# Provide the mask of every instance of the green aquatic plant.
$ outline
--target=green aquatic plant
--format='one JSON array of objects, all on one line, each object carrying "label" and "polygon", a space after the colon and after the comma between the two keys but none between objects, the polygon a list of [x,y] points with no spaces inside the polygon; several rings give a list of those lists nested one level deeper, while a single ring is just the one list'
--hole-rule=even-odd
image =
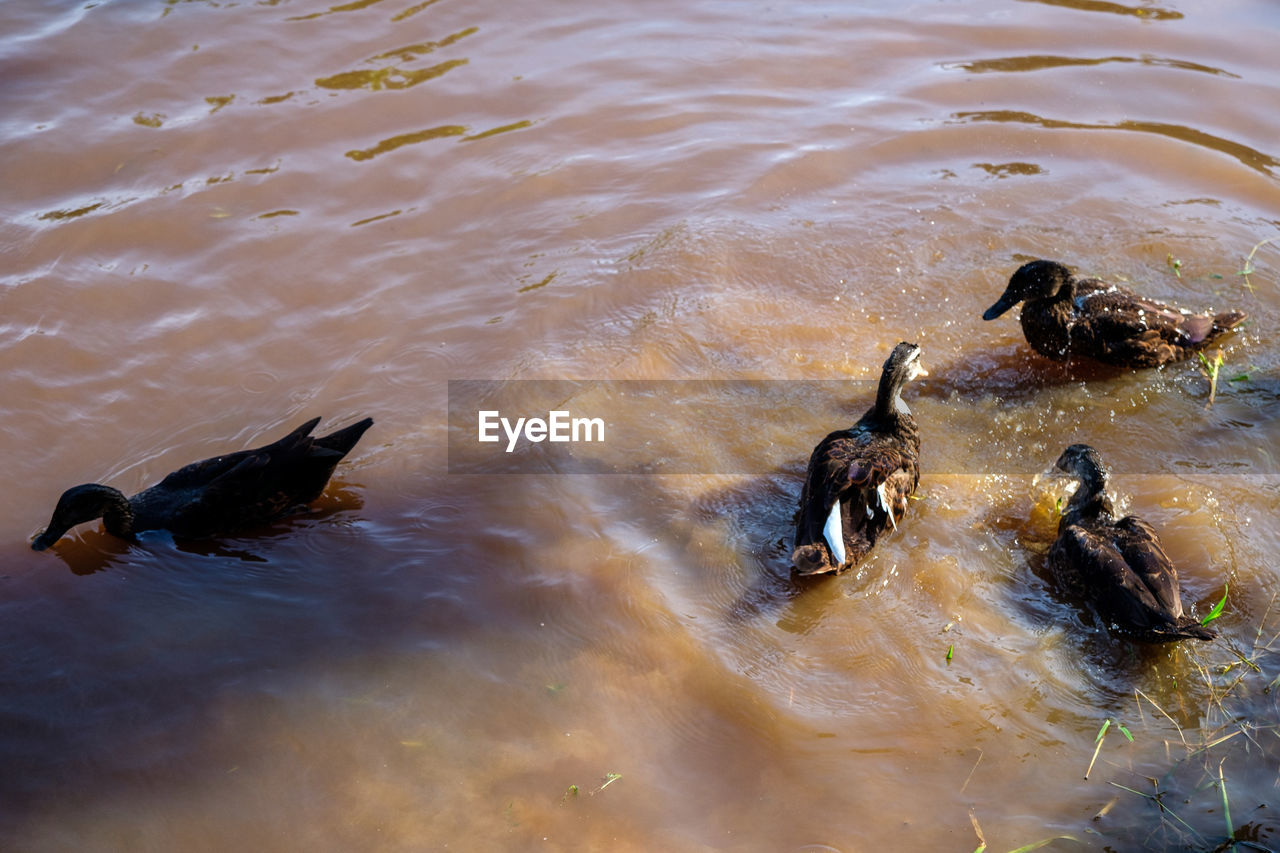
[{"label": "green aquatic plant", "polygon": [[1280,237],[1272,237],[1263,240],[1254,245],[1252,249],[1245,259],[1242,269],[1237,274],[1243,277],[1246,288],[1252,293],[1256,292],[1251,281],[1248,277],[1255,272],[1252,261],[1257,252],[1261,247],[1270,243],[1280,238]]},{"label": "green aquatic plant", "polygon": [[[1137,797],[1154,810],[1148,817],[1137,813],[1126,818],[1126,825],[1115,825],[1118,814],[1128,811],[1129,798],[1119,794],[1094,816],[1095,822],[1105,816],[1112,824],[1110,849],[1138,849],[1128,843],[1140,839],[1144,849],[1181,849],[1201,851],[1275,850],[1257,843],[1257,823],[1250,818],[1237,827],[1225,779],[1227,762],[1245,773],[1245,780],[1236,783],[1248,791],[1259,765],[1272,767],[1280,754],[1280,726],[1264,708],[1271,708],[1271,693],[1280,681],[1274,672],[1280,664],[1280,632],[1273,611],[1280,596],[1273,596],[1255,630],[1225,638],[1211,648],[1225,653],[1216,661],[1187,650],[1181,662],[1193,668],[1198,677],[1171,677],[1173,705],[1168,710],[1139,688],[1132,693],[1139,722],[1152,737],[1143,739],[1144,744],[1163,742],[1169,761],[1163,773],[1142,772],[1150,787],[1120,778],[1107,784]],[[1219,616],[1225,607],[1226,588],[1214,609]],[[1267,809],[1273,804],[1263,800],[1256,809]]]},{"label": "green aquatic plant", "polygon": [[[614,782],[623,777],[620,773],[608,772],[603,779],[601,784],[593,790],[589,791],[589,795],[593,796],[601,792]],[[580,792],[579,786],[575,784],[570,784],[560,799],[560,805],[565,805],[571,800],[577,798]]]},{"label": "green aquatic plant", "polygon": [[1113,724],[1130,743],[1134,742],[1134,738],[1128,728],[1109,717],[1103,722],[1095,738],[1095,749],[1083,778],[1088,779],[1101,750],[1105,736]]},{"label": "green aquatic plant", "polygon": [[1207,625],[1214,620],[1221,616],[1226,600],[1229,587],[1225,584],[1222,598],[1215,604],[1201,622],[1202,625]]},{"label": "green aquatic plant", "polygon": [[[1079,838],[1069,835],[1062,834],[1045,838],[1019,847],[1007,852],[1010,853],[1028,853],[1041,849],[1058,840],[1065,840],[1078,844],[1082,843]],[[971,822],[979,841],[978,847],[974,849],[973,853],[986,853],[989,845],[985,838],[976,816],[971,809],[970,816]]]},{"label": "green aquatic plant", "polygon": [[1056,841],[1061,840],[1071,841],[1077,844],[1083,843],[1079,839],[1069,835],[1056,835],[1022,846],[1008,852],[1011,853],[1026,853],[1043,848]]},{"label": "green aquatic plant", "polygon": [[[1223,759],[1218,766],[1218,780],[1221,796],[1224,820],[1228,838],[1234,841],[1235,837],[1235,831],[1230,814],[1228,799],[1223,772]],[[1237,845],[1230,843],[1226,849],[1235,850]]]},{"label": "green aquatic plant", "polygon": [[1215,353],[1215,357],[1211,364],[1201,351],[1196,353],[1206,375],[1210,381],[1210,390],[1208,406],[1212,406],[1215,400],[1218,378],[1220,370],[1224,362],[1220,348]]}]

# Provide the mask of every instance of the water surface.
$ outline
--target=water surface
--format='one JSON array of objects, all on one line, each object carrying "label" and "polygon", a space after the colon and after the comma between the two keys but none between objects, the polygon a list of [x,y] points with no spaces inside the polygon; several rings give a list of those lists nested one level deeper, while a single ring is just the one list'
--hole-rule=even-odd
[{"label": "water surface", "polygon": [[[1280,235],[1280,76],[1274,59],[1280,12],[1268,2],[621,2],[520,4],[447,0],[70,3],[0,3],[0,345],[8,474],[0,502],[0,847],[17,850],[763,850],[1010,849],[1060,835],[1049,849],[1212,850],[1234,828],[1238,838],[1276,849],[1278,560],[1276,276]],[[90,524],[42,555],[27,548],[63,489],[92,479],[135,492],[187,461],[268,441],[316,414],[327,428],[371,416],[377,421],[311,513],[216,543],[118,542]],[[1102,450],[1126,506],[1156,524],[1181,571],[1185,600],[1202,616],[1227,592],[1219,642],[1148,649],[1119,640],[1059,592],[1043,568],[1056,494],[1034,476],[1080,439]],[[858,573],[800,584],[788,572],[792,515],[809,449],[868,406],[880,365],[897,340],[918,341],[931,374],[906,392],[924,436],[920,501]],[[1216,396],[1196,363],[1138,372],[1049,363],[1028,350],[1014,316],[980,321],[1019,262],[1049,256],[1187,307],[1239,307],[1253,319],[1226,343]],[[582,413],[611,416],[643,450],[583,449],[586,474],[492,460],[480,474],[450,469],[450,379],[518,390],[524,380],[576,381]],[[621,380],[685,390],[620,399]]]}]

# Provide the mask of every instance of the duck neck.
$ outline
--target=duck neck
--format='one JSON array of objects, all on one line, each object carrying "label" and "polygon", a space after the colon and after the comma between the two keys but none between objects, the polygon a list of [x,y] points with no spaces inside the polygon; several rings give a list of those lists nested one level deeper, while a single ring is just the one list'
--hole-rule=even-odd
[{"label": "duck neck", "polygon": [[1110,521],[1113,515],[1113,507],[1107,491],[1107,477],[1104,471],[1088,471],[1081,477],[1080,485],[1069,501],[1062,520],[1063,525],[1075,524],[1085,520],[1095,520]]},{"label": "duck neck", "polygon": [[883,420],[891,420],[904,415],[908,416],[912,414],[901,396],[903,381],[900,377],[887,373],[881,376],[875,407],[875,412],[878,419]]}]

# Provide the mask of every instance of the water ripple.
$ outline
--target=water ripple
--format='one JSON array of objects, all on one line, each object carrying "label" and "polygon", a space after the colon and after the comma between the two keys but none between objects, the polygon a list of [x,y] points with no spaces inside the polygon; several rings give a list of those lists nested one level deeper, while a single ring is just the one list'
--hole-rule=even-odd
[{"label": "water ripple", "polygon": [[1222,69],[1194,62],[1147,56],[1138,57],[1116,56],[1093,58],[1047,55],[1023,55],[962,62],[940,62],[940,67],[948,69],[958,69],[977,74],[992,72],[1029,72],[1066,67],[1097,66],[1110,63],[1133,64],[1155,67],[1164,67],[1197,72],[1241,80],[1240,75]]},{"label": "water ripple", "polygon": [[1274,178],[1280,165],[1280,160],[1243,144],[1183,125],[1141,120],[1125,120],[1117,122],[1077,122],[1043,117],[1030,112],[1009,110],[956,112],[952,114],[952,120],[962,123],[1018,123],[1050,129],[1093,130],[1114,130],[1158,135],[1229,155],[1248,167]]}]

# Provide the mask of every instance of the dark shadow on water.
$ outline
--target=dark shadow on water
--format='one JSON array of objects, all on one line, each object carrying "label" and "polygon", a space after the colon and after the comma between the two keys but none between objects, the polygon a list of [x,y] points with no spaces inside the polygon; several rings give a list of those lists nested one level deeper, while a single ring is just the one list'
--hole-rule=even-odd
[{"label": "dark shadow on water", "polygon": [[1014,402],[1026,402],[1034,399],[1048,387],[1090,382],[1104,382],[1133,373],[1133,369],[1108,366],[1088,359],[1057,361],[1039,355],[1023,341],[1001,348],[977,351],[967,357],[929,366],[929,377],[920,382],[915,394],[921,398],[946,401],[994,397]]},{"label": "dark shadow on water", "polygon": [[[258,757],[220,729],[220,707],[236,698],[273,706],[294,688],[294,674],[312,672],[319,666],[350,676],[347,662],[410,650],[428,666],[431,650],[466,634],[507,624],[499,570],[509,585],[517,569],[491,567],[483,586],[455,567],[481,564],[483,551],[476,539],[459,544],[447,535],[454,524],[483,529],[485,504],[509,498],[510,488],[480,484],[458,493],[457,483],[421,484],[407,477],[401,491],[416,496],[382,501],[372,512],[365,505],[364,486],[336,484],[306,512],[222,541],[178,542],[161,533],[130,544],[87,524],[49,549],[76,577],[57,572],[51,555],[15,542],[14,576],[0,610],[0,839],[21,825],[24,820],[69,799],[86,805],[113,797],[150,796],[158,778],[178,792],[190,784],[209,763],[251,763]],[[457,504],[457,512],[437,520],[433,508]],[[410,536],[382,535],[411,526]]]},{"label": "dark shadow on water", "polygon": [[691,514],[694,521],[710,522],[726,518],[733,519],[740,552],[747,556],[748,583],[727,610],[727,618],[734,623],[748,623],[763,619],[772,621],[782,630],[795,634],[806,634],[813,630],[836,603],[845,599],[850,584],[857,584],[864,578],[857,569],[838,575],[800,575],[793,571],[791,559],[799,493],[804,477],[803,460],[792,467],[781,468],[702,495],[692,504]]}]

